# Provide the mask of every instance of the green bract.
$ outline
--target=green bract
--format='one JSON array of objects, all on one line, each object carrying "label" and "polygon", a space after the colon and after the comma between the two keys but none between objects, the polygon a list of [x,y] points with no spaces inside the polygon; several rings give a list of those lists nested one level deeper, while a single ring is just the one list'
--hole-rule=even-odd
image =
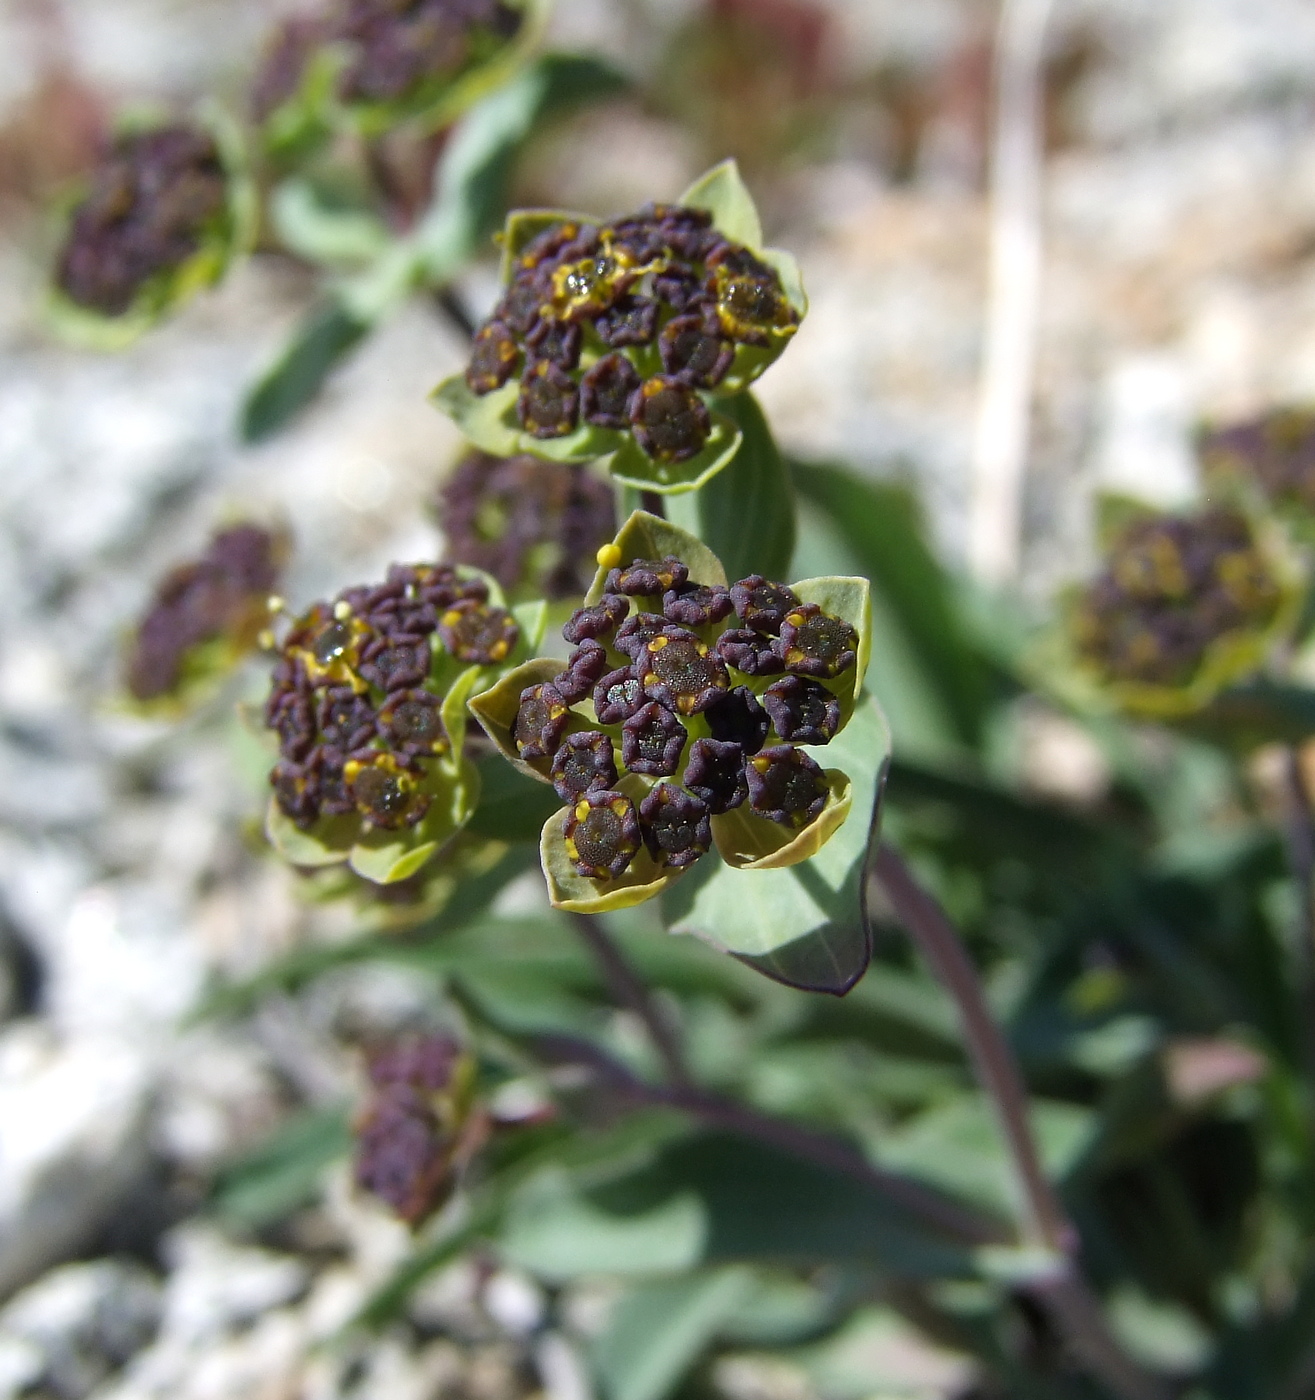
[{"label": "green bract", "polygon": [[655,205],[611,224],[565,211],[521,211],[510,215],[502,236],[504,297],[477,335],[468,369],[438,385],[433,399],[477,446],[500,457],[527,452],[550,460],[579,461],[609,456],[612,477],[640,489],[674,494],[697,490],[734,458],[744,436],[728,406],[781,354],[808,308],[797,266],[787,253],[763,249],[758,214],[733,162],[725,162],[690,187],[675,205]]},{"label": "green bract", "polygon": [[71,206],[47,301],[47,314],[56,332],[77,343],[100,349],[116,349],[131,342],[201,290],[218,282],[254,241],[258,219],[256,198],[239,132],[218,108],[206,108],[195,121],[165,122],[154,116],[125,118],[114,147]]},{"label": "green bract", "polygon": [[281,759],[270,776],[274,790],[265,827],[272,843],[292,864],[314,868],[347,862],[363,878],[383,885],[406,880],[422,868],[467,822],[479,798],[478,770],[465,754],[466,702],[472,692],[531,653],[542,635],[545,608],[539,603],[507,611],[496,582],[474,570],[422,565],[393,567],[383,585],[348,589],[332,604],[318,604],[295,621],[283,641],[265,721],[279,735]]},{"label": "green bract", "polygon": [[266,150],[277,159],[294,161],[336,133],[350,129],[374,138],[406,122],[431,132],[448,126],[487,93],[503,85],[535,49],[546,21],[550,0],[487,0],[483,7],[452,5],[436,0],[406,8],[364,0],[342,5],[331,22],[288,21],[275,37],[256,87],[261,139]]},{"label": "green bract", "polygon": [[[699,540],[661,518],[637,511],[599,555],[600,567],[584,603],[562,631],[577,647],[567,664],[541,657],[517,668],[470,701],[470,708],[504,756],[524,773],[553,784],[565,806],[546,821],[541,836],[542,863],[553,905],[580,912],[599,912],[641,903],[667,888],[715,846],[724,864],[745,872],[781,871],[809,860],[849,821],[856,774],[821,766],[858,706],[870,645],[868,583],[862,578],[819,578],[786,587],[754,575],[728,586],[720,561]],[[871,779],[883,756],[865,760],[866,807],[857,822],[866,830],[874,801]]]}]

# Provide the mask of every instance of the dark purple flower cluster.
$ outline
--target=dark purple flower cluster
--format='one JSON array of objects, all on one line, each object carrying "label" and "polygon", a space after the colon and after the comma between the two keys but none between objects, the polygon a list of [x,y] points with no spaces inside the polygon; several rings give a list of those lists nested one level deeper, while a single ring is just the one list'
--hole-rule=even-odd
[{"label": "dark purple flower cluster", "polygon": [[580,874],[600,880],[619,877],[643,845],[657,861],[679,870],[711,849],[711,818],[746,804],[751,814],[798,830],[817,818],[829,792],[822,768],[799,746],[829,743],[842,725],[841,680],[855,666],[858,636],[847,622],[799,599],[787,586],[752,575],[728,588],[691,583],[685,564],[670,556],[610,570],[601,600],[576,612],[562,630],[575,649],[559,676],[524,690],[512,734],[519,756],[549,776],[570,811],[565,830],[567,849]]},{"label": "dark purple flower cluster", "polygon": [[282,644],[265,713],[266,724],[279,736],[281,757],[270,778],[279,807],[298,826],[309,829],[320,817],[356,814],[371,825],[393,829],[419,823],[430,803],[422,785],[432,763],[451,751],[441,712],[443,694],[432,678],[437,660],[445,655],[463,666],[503,664],[520,638],[517,624],[507,609],[489,604],[489,588],[481,579],[463,579],[452,566],[438,565],[392,566],[383,585],[346,589],[332,604],[318,603],[295,622]]},{"label": "dark purple flower cluster", "polygon": [[89,192],[77,207],[58,260],[55,282],[71,301],[109,317],[127,313],[146,284],[159,274],[172,272],[195,254],[208,234],[222,226],[227,217],[228,180],[215,139],[201,127],[180,123],[122,137],[94,174]]},{"label": "dark purple flower cluster", "polygon": [[1281,604],[1282,590],[1244,515],[1229,509],[1211,509],[1196,513],[1147,517],[1130,525],[1109,552],[1104,569],[1075,602],[1071,619],[1079,653],[1109,681],[1180,687],[1193,681],[1212,646],[1228,636],[1263,630],[1271,624]]},{"label": "dark purple flower cluster", "polygon": [[503,459],[475,450],[464,456],[439,494],[439,517],[446,539],[447,554],[456,562],[483,569],[509,590],[524,586],[547,598],[579,597],[586,591],[590,578],[581,561],[593,559],[599,547],[613,536],[616,527],[614,495],[611,486],[582,465],[547,462],[525,455]]},{"label": "dark purple flower cluster", "polygon": [[127,682],[130,693],[141,702],[157,699],[174,692],[183,679],[186,659],[198,647],[221,637],[227,641],[235,655],[253,646],[267,618],[267,601],[277,582],[281,570],[283,543],[277,535],[253,525],[239,525],[215,534],[202,558],[171,570],[159,584],[150,608],[137,629],[127,661]]},{"label": "dark purple flower cluster", "polygon": [[710,435],[711,421],[704,395],[724,383],[743,347],[768,347],[799,324],[776,270],[748,250],[719,234],[706,211],[678,206],[650,206],[634,216],[604,226],[563,220],[548,226],[519,252],[504,297],[477,335],[465,381],[474,393],[484,396],[519,378],[518,418],[525,433],[540,440],[566,436],[580,425],[630,432],[650,458],[675,463],[698,455]]},{"label": "dark purple flower cluster", "polygon": [[1315,513],[1315,409],[1280,408],[1246,421],[1206,431],[1200,437],[1198,447],[1205,473],[1212,477],[1236,477],[1255,484],[1268,501]]},{"label": "dark purple flower cluster", "polygon": [[345,48],[348,57],[338,79],[338,96],[346,103],[413,103],[491,58],[519,33],[526,19],[523,10],[502,0],[342,0],[323,16],[305,15],[288,19],[273,37],[253,90],[253,109],[262,120],[297,93],[313,53],[331,43]]},{"label": "dark purple flower cluster", "polygon": [[470,1061],[454,1038],[438,1033],[393,1044],[374,1053],[369,1059],[370,1096],[355,1124],[356,1150],[354,1175],[358,1186],[383,1200],[401,1219],[415,1228],[446,1202],[455,1184],[455,1169],[466,1115]]}]

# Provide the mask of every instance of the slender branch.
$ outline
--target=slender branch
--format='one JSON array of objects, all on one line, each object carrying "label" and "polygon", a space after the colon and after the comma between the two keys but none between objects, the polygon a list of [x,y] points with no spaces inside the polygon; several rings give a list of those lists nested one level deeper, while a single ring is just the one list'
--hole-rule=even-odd
[{"label": "slender branch", "polygon": [[1315,820],[1312,816],[1311,799],[1301,765],[1300,755],[1296,747],[1286,746],[1283,751],[1284,769],[1285,814],[1283,832],[1290,870],[1298,892],[1299,937],[1296,952],[1299,983],[1301,1039],[1308,1072],[1315,1083]]},{"label": "slender branch", "polygon": [[1076,1267],[1077,1234],[1045,1174],[1028,1118],[1026,1089],[1011,1050],[992,1017],[975,968],[952,924],[936,901],[916,881],[901,857],[891,846],[879,846],[872,871],[936,977],[955,1002],[977,1078],[996,1110],[1023,1200],[1025,1242],[1056,1252],[1056,1267],[1043,1276],[1027,1280],[1020,1286],[1050,1313],[1078,1359],[1123,1400],[1160,1400],[1163,1388],[1123,1352]]},{"label": "slender branch", "polygon": [[477,326],[475,321],[464,301],[454,287],[449,284],[434,289],[432,293],[433,302],[449,324],[465,339],[473,339]]},{"label": "slender branch", "polygon": [[884,842],[878,851],[873,868],[894,909],[938,979],[953,998],[961,1018],[965,1039],[980,1083],[996,1109],[1023,1197],[1024,1237],[1028,1243],[1068,1254],[1076,1244],[1076,1235],[1046,1177],[1027,1116],[1027,1094],[1018,1067],[987,1005],[976,970],[957,934],[937,902],[918,885],[898,852]]},{"label": "slender branch", "polygon": [[575,913],[571,917],[573,926],[591,950],[617,1000],[637,1014],[643,1023],[662,1062],[667,1078],[675,1085],[688,1085],[691,1081],[677,1034],[647,986],[634,970],[598,920],[586,914]]},{"label": "slender branch", "polygon": [[1034,381],[1042,262],[1041,175],[1044,153],[1041,106],[1045,29],[1052,0],[1003,0],[997,33],[995,56],[995,118],[992,138],[989,279],[984,352],[974,444],[969,549],[974,572],[986,583],[1005,583],[1017,574],[1021,541],[1021,509]]},{"label": "slender branch", "polygon": [[649,513],[660,518],[666,518],[665,502],[663,495],[655,491],[646,490],[641,493],[641,500],[642,508]]},{"label": "slender branch", "polygon": [[868,1184],[927,1225],[966,1246],[1007,1243],[1008,1233],[997,1222],[978,1214],[917,1183],[875,1167],[842,1140],[806,1129],[791,1121],[766,1115],[738,1102],[687,1084],[655,1085],[638,1078],[629,1069],[593,1045],[569,1036],[536,1036],[536,1047],[545,1058],[590,1068],[624,1097],[651,1105],[674,1108],[709,1124],[766,1142],[794,1156],[844,1174]]}]

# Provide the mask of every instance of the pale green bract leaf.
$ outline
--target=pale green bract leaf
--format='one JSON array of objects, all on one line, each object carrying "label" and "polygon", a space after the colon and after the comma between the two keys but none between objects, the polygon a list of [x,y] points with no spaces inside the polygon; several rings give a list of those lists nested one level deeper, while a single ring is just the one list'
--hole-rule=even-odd
[{"label": "pale green bract leaf", "polygon": [[471,390],[463,374],[458,373],[442,381],[431,394],[431,401],[450,417],[466,438],[484,451],[497,456],[511,456],[524,453],[563,462],[587,462],[614,452],[623,439],[619,432],[582,425],[569,435],[554,439],[537,439],[521,430],[516,414],[520,385],[514,380],[489,394],[477,395]]},{"label": "pale green bract leaf", "polygon": [[[742,437],[739,427],[724,414],[712,414],[710,437],[697,455],[684,461],[666,463],[649,456],[632,437],[627,436],[611,460],[609,471],[614,480],[644,490],[674,495],[696,491],[707,483],[732,460],[740,448]],[[545,456],[544,449],[551,446],[550,442],[539,442],[536,450]]]},{"label": "pale green bract leaf", "polygon": [[628,908],[651,899],[668,887],[685,872],[656,864],[644,846],[637,852],[628,868],[618,879],[599,881],[580,875],[576,869],[565,844],[565,827],[570,814],[565,807],[548,819],[543,828],[540,845],[541,862],[547,883],[550,901],[554,907],[581,913],[601,913]]},{"label": "pale green bract leaf", "polygon": [[[496,456],[511,456],[516,454],[520,433],[514,419],[514,407],[520,389],[514,381],[487,395],[475,395],[459,372],[442,381],[431,394],[431,401],[450,417],[465,437],[482,450]],[[508,409],[513,416],[508,422]]]},{"label": "pale green bract leaf", "polygon": [[426,814],[416,826],[402,831],[375,829],[359,837],[350,850],[349,864],[358,875],[379,884],[388,884],[407,879],[423,867],[464,824],[478,803],[479,777],[477,769],[467,760],[462,760],[455,777],[438,771],[438,778],[425,784],[425,790],[432,793],[433,800]]},{"label": "pale green bract leaf", "polygon": [[469,699],[469,709],[502,755],[522,772],[543,782],[549,782],[550,760],[544,759],[531,763],[520,758],[513,735],[522,690],[551,680],[563,670],[563,662],[550,658],[535,658],[511,670],[494,685]]},{"label": "pale green bract leaf", "polygon": [[845,683],[842,698],[847,694],[852,705],[861,691],[870,657],[872,623],[871,614],[871,587],[868,579],[860,576],[828,576],[798,581],[790,586],[803,603],[815,603],[826,612],[844,619],[855,629],[859,639],[854,670],[836,678],[838,683]]},{"label": "pale green bract leaf", "polygon": [[587,607],[596,604],[604,592],[607,573],[613,567],[622,567],[638,559],[660,559],[669,555],[679,558],[687,565],[691,582],[708,585],[728,583],[721,560],[698,538],[673,523],[639,509],[632,513],[622,526],[612,544],[600,551],[600,559],[606,556],[607,562],[600,564],[585,600]]},{"label": "pale green bract leaf", "polygon": [[826,747],[808,751],[815,757],[832,763],[850,777],[850,806],[845,820],[814,856],[785,870],[737,870],[723,863],[701,862],[692,868],[690,877],[664,898],[664,916],[673,932],[695,935],[728,952],[752,958],[765,958],[809,937],[825,939],[860,922],[859,883],[876,821],[880,794],[890,753],[890,734],[879,708],[869,696],[858,707],[849,726]]},{"label": "pale green bract leaf", "polygon": [[502,255],[500,265],[500,279],[503,285],[510,283],[515,261],[532,240],[547,229],[561,223],[596,224],[595,216],[572,211],[553,209],[519,209],[511,212],[506,219],[502,236]]},{"label": "pale green bract leaf", "polygon": [[678,203],[687,207],[703,209],[712,214],[715,226],[724,236],[757,252],[761,249],[763,238],[761,223],[753,198],[741,177],[735,160],[729,159],[712,168],[692,184],[679,198]]},{"label": "pale green bract leaf", "polygon": [[271,797],[266,814],[265,831],[270,843],[285,860],[296,866],[315,868],[346,862],[359,828],[359,818],[349,815],[320,818],[309,831],[299,828],[283,812],[275,799]]},{"label": "pale green bract leaf", "polygon": [[852,784],[847,775],[837,770],[824,770],[829,791],[825,807],[813,821],[798,831],[752,814],[745,805],[712,818],[712,830],[717,850],[727,865],[740,870],[759,871],[786,869],[813,857],[846,821],[852,806]]}]

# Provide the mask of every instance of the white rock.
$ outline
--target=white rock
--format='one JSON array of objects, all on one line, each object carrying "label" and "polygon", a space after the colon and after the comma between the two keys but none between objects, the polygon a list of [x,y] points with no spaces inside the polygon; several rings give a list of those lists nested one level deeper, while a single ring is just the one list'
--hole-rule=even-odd
[{"label": "white rock", "polygon": [[159,1321],[161,1288],[149,1272],[141,1265],[125,1261],[101,1260],[58,1267],[17,1295],[0,1314],[0,1340],[14,1357],[24,1348],[39,1358],[37,1373],[27,1383],[38,1381],[64,1400],[81,1400],[150,1341]]},{"label": "white rock", "polygon": [[88,1243],[147,1164],[147,1143],[144,1125],[152,1080],[150,1064],[142,1054],[118,1041],[91,1035],[60,1043],[45,1027],[19,1022],[0,1033],[0,1295],[6,1294]]}]

